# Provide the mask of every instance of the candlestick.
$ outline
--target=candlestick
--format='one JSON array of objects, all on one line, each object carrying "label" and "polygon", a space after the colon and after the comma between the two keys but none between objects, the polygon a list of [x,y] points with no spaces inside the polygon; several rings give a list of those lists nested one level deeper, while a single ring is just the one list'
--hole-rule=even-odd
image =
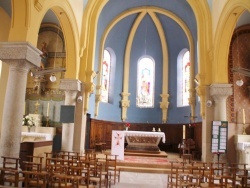
[{"label": "candlestick", "polygon": [[49,116],[46,116],[46,127],[49,127]]},{"label": "candlestick", "polygon": [[243,108],[243,124],[245,124],[245,110]]},{"label": "candlestick", "polygon": [[183,139],[185,139],[186,135],[186,127],[187,126],[183,125]]},{"label": "candlestick", "polygon": [[245,126],[245,110],[243,108],[242,112],[243,116],[243,133],[241,134],[246,135]]},{"label": "candlestick", "polygon": [[47,110],[47,116],[49,116],[49,111],[50,103],[48,101]]}]

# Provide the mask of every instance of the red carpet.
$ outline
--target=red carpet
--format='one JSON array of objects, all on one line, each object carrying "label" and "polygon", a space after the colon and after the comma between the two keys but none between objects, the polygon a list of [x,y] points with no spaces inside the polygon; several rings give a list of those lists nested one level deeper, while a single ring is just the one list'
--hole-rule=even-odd
[{"label": "red carpet", "polygon": [[163,165],[165,164],[169,164],[169,160],[167,158],[161,157],[151,157],[135,156],[124,156],[124,161],[120,161],[118,162],[133,163],[148,164],[159,164]]}]

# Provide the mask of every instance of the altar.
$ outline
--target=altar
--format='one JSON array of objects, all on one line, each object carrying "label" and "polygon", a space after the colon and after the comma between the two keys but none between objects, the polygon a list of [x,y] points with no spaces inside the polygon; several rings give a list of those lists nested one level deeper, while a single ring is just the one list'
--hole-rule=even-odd
[{"label": "altar", "polygon": [[26,126],[22,126],[21,138],[21,142],[27,142],[48,141],[53,141],[53,139],[56,133],[56,129],[53,127],[32,127],[32,131],[30,132],[28,132],[28,127]]},{"label": "altar", "polygon": [[235,140],[236,154],[236,162],[240,164],[247,164],[246,167],[247,168],[249,168],[250,166],[250,135],[235,135],[234,142]]},{"label": "altar", "polygon": [[[54,137],[56,134],[56,128],[52,127],[47,127],[35,126],[31,128],[31,132],[28,132],[28,127],[26,126],[22,126],[21,138],[20,151],[20,164],[21,168],[25,168],[24,167],[23,161],[27,161],[28,160],[27,156],[34,156],[45,157],[45,152],[51,152],[53,148],[53,141]],[[43,160],[43,162],[42,167],[45,168],[45,160]]]},{"label": "altar", "polygon": [[163,132],[153,132],[135,131],[124,131],[125,138],[128,144],[126,148],[125,147],[125,152],[137,152],[156,153],[160,153],[160,149],[159,149],[158,145],[161,139],[162,139],[162,142],[165,143],[165,133]]}]

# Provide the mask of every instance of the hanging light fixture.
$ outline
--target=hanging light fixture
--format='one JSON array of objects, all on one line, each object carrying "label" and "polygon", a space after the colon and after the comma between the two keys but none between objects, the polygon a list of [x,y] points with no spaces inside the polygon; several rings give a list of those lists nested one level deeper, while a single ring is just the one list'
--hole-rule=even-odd
[{"label": "hanging light fixture", "polygon": [[[56,46],[54,60],[53,69],[55,69],[55,62],[57,57],[57,53],[58,41],[59,32],[59,28],[58,26],[56,41]],[[52,73],[50,77],[50,81],[52,82],[56,82],[57,79],[55,73]]]},{"label": "hanging light fixture", "polygon": [[242,79],[238,78],[240,79],[236,80],[236,85],[241,87],[244,83]]},{"label": "hanging light fixture", "polygon": [[51,82],[55,82],[56,81],[56,77],[54,73],[52,73],[51,77],[50,75],[50,80]]}]

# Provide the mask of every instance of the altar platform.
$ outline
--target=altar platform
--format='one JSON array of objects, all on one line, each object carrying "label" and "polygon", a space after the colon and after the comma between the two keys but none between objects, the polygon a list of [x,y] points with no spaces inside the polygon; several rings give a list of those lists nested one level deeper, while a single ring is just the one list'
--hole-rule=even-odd
[{"label": "altar platform", "polygon": [[165,133],[163,132],[155,132],[137,131],[125,131],[124,134],[128,145],[126,146],[125,151],[125,152],[150,153],[155,154],[159,154],[160,152],[160,150],[158,146],[160,142],[161,138],[162,140],[162,142],[165,143]]},{"label": "altar platform", "polygon": [[152,153],[146,152],[147,153],[139,152],[134,152],[136,151],[131,152],[127,151],[127,153],[125,150],[124,155],[127,156],[137,156],[152,157],[166,157],[167,159],[168,155],[165,151],[160,151],[156,153]]},{"label": "altar platform", "polygon": [[[124,160],[119,160],[117,161],[117,165],[121,171],[132,172],[154,173],[159,173],[166,174],[170,172],[170,165],[171,165],[170,161],[182,161],[181,157],[180,159],[178,153],[167,153],[163,151],[162,151],[158,154],[143,153],[129,152],[125,152]],[[110,153],[110,150],[106,150],[108,151],[102,153],[98,153],[97,157],[100,158],[105,158],[105,153]]]}]

